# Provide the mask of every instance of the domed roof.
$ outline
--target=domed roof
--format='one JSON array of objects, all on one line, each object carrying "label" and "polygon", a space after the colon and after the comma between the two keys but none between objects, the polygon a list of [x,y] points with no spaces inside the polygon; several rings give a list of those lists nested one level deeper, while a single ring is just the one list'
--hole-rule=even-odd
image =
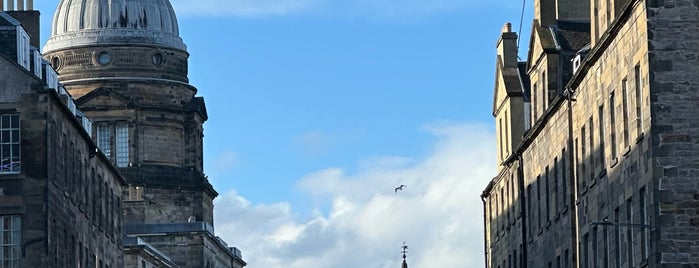
[{"label": "domed roof", "polygon": [[116,45],[131,44],[156,45],[185,50],[186,47],[179,36],[178,22],[169,0],[61,0],[53,17],[52,34],[44,49],[44,53],[77,46],[114,44]]}]

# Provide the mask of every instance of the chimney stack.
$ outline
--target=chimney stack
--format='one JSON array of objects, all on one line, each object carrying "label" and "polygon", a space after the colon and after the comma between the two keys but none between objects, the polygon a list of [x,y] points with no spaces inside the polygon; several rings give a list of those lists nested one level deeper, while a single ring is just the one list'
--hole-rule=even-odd
[{"label": "chimney stack", "polygon": [[[33,0],[0,0],[0,8],[1,10],[5,1],[7,4],[7,13],[11,16],[19,21],[24,29],[30,37],[30,45],[36,48],[40,48],[40,12],[33,9]],[[14,9],[16,5],[17,9]],[[17,2],[15,6],[15,1]]]},{"label": "chimney stack", "polygon": [[504,68],[516,68],[518,63],[518,57],[517,59],[518,51],[517,42],[518,36],[516,32],[512,32],[512,28],[511,23],[508,22],[503,26],[501,35],[497,43],[497,52],[498,56],[502,62]]}]

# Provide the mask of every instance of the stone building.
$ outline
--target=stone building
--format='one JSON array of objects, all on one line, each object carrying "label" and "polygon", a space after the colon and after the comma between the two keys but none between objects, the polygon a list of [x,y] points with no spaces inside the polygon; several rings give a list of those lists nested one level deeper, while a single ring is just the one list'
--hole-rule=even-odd
[{"label": "stone building", "polygon": [[[244,267],[245,263],[238,249],[228,247],[221,239],[215,236],[213,225],[213,200],[218,195],[203,172],[203,124],[208,117],[203,98],[196,96],[197,90],[188,80],[188,52],[179,34],[178,23],[170,1],[156,0],[129,1],[123,0],[106,1],[86,0],[82,1],[60,1],[54,16],[51,35],[44,49],[44,55],[57,71],[59,80],[76,99],[77,106],[92,120],[96,143],[105,156],[111,160],[128,183],[123,206],[124,232],[127,237],[138,237],[167,256],[180,267]],[[131,263],[126,263],[130,267],[136,267]]]},{"label": "stone building", "polygon": [[22,27],[25,21],[38,21],[38,12],[13,11],[13,16],[22,17],[22,22],[0,10],[0,267],[123,267],[121,219],[123,192],[126,182],[111,162],[102,154],[98,153],[90,135],[91,129],[90,121],[76,107],[72,98],[57,81],[56,73],[31,44],[30,36],[38,36],[38,28],[26,30]]},{"label": "stone building", "polygon": [[699,148],[699,1],[616,0],[612,1],[535,0],[535,10],[526,62],[518,62],[517,35],[506,24],[497,43],[497,62],[493,114],[496,120],[498,174],[483,191],[486,267],[699,267]]},{"label": "stone building", "polygon": [[[203,125],[208,117],[203,98],[196,96],[197,89],[188,82],[188,53],[178,31],[177,18],[168,0],[60,1],[54,15],[50,38],[43,50],[43,59],[37,48],[39,32],[39,12],[34,10],[31,0],[0,0],[0,10],[7,7],[10,17],[4,12],[0,26],[0,50],[3,54],[0,77],[0,120],[9,117],[7,129],[2,125],[0,188],[0,217],[8,223],[0,234],[20,235],[22,244],[0,244],[14,252],[8,263],[0,254],[0,267],[245,267],[241,252],[215,235],[213,224],[213,200],[218,195],[203,172]],[[17,130],[16,120],[21,123],[19,142],[12,135],[7,143],[3,134]],[[56,181],[44,187],[36,187],[41,181]],[[43,173],[47,178],[28,179]],[[35,249],[23,244],[28,238]],[[13,151],[16,146],[21,146],[21,154]]]}]

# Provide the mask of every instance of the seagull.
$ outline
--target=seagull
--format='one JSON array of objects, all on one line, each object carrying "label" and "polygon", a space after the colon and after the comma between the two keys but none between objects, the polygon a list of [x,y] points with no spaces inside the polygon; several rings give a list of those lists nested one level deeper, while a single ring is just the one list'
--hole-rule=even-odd
[{"label": "seagull", "polygon": [[398,190],[403,190],[404,187],[408,187],[405,185],[400,185],[399,187],[395,188],[395,192],[396,194]]}]

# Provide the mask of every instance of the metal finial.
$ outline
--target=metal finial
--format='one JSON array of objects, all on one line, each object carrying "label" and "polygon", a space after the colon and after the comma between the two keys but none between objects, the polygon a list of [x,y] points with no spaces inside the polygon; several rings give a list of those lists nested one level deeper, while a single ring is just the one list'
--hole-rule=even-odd
[{"label": "metal finial", "polygon": [[403,258],[404,260],[406,259],[406,255],[408,247],[405,242],[403,242],[403,246],[401,247],[402,249],[401,253],[403,254]]}]

